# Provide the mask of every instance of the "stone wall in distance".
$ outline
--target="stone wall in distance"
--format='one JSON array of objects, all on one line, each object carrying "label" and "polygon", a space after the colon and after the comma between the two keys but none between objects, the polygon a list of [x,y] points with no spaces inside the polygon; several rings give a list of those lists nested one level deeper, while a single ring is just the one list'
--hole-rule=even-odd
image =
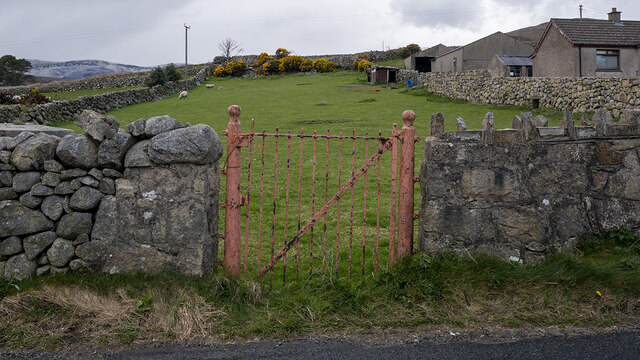
[{"label": "stone wall in distance", "polygon": [[501,105],[513,105],[549,107],[559,109],[570,109],[576,112],[594,111],[601,108],[609,110],[615,118],[620,118],[623,109],[635,109],[640,108],[640,78],[597,78],[579,77],[559,78],[527,77],[512,78],[504,77],[491,77],[488,72],[480,70],[454,73],[420,73],[421,85],[427,86],[429,91],[435,93],[458,99],[462,99],[475,103],[481,103]]}]

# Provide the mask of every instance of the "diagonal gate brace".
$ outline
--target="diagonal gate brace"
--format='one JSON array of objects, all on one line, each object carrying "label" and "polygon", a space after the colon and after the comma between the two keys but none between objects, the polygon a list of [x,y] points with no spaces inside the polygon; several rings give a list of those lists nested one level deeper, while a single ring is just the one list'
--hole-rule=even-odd
[{"label": "diagonal gate brace", "polygon": [[359,178],[367,172],[368,168],[376,162],[382,155],[385,151],[389,150],[396,139],[393,138],[386,141],[382,146],[372,157],[368,159],[362,167],[354,174],[352,178],[345,183],[338,191],[324,206],[320,211],[316,213],[308,223],[302,228],[298,232],[271,260],[259,273],[260,278],[261,277],[272,269],[275,265],[288,251],[292,246],[299,242],[301,238],[308,230],[312,228],[319,219],[323,217],[330,207],[340,199],[343,194],[352,187]]}]

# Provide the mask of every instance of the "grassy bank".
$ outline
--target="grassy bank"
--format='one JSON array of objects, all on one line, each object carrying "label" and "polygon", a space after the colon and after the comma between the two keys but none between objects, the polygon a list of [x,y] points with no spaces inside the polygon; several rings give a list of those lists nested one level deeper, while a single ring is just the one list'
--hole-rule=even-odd
[{"label": "grassy bank", "polygon": [[269,287],[268,282],[229,278],[220,272],[206,278],[191,278],[174,275],[143,275],[61,274],[18,283],[0,282],[0,347],[12,349],[62,349],[86,345],[108,347],[125,345],[137,341],[160,341],[175,340],[193,342],[299,336],[340,332],[348,334],[372,333],[391,328],[438,327],[472,329],[478,328],[544,326],[575,327],[637,326],[640,315],[640,243],[631,232],[625,229],[581,242],[574,254],[555,254],[543,263],[527,266],[478,255],[459,257],[449,253],[433,259],[418,254],[377,275],[355,280],[314,277],[310,280]]}]

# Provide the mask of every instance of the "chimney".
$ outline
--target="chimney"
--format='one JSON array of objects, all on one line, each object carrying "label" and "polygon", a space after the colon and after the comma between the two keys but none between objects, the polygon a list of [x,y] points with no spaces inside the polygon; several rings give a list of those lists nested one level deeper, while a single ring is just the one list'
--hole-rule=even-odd
[{"label": "chimney", "polygon": [[608,20],[611,22],[617,23],[621,23],[621,12],[616,9],[617,8],[612,8],[612,10],[609,14],[608,12]]}]

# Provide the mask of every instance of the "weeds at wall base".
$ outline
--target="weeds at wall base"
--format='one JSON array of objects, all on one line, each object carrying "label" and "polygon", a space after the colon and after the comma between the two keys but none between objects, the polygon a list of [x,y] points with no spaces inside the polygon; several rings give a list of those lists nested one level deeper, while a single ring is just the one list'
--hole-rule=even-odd
[{"label": "weeds at wall base", "polygon": [[640,262],[636,247],[622,246],[631,241],[626,230],[617,231],[586,240],[578,244],[602,244],[591,252],[577,249],[575,254],[554,254],[545,262],[534,265],[511,263],[479,254],[463,257],[448,253],[432,258],[416,255],[399,262],[392,269],[373,276],[353,280],[316,276],[309,280],[269,286],[268,281],[231,278],[220,272],[206,278],[193,278],[171,274],[143,275],[61,274],[17,283],[19,290],[9,282],[0,283],[2,297],[0,304],[0,348],[58,350],[88,345],[113,348],[140,341],[180,341],[213,342],[233,339],[302,336],[309,333],[368,333],[396,328],[431,327],[435,326],[473,329],[499,326],[511,328],[548,326],[571,327],[637,326],[640,316],[640,269],[629,265]]}]

